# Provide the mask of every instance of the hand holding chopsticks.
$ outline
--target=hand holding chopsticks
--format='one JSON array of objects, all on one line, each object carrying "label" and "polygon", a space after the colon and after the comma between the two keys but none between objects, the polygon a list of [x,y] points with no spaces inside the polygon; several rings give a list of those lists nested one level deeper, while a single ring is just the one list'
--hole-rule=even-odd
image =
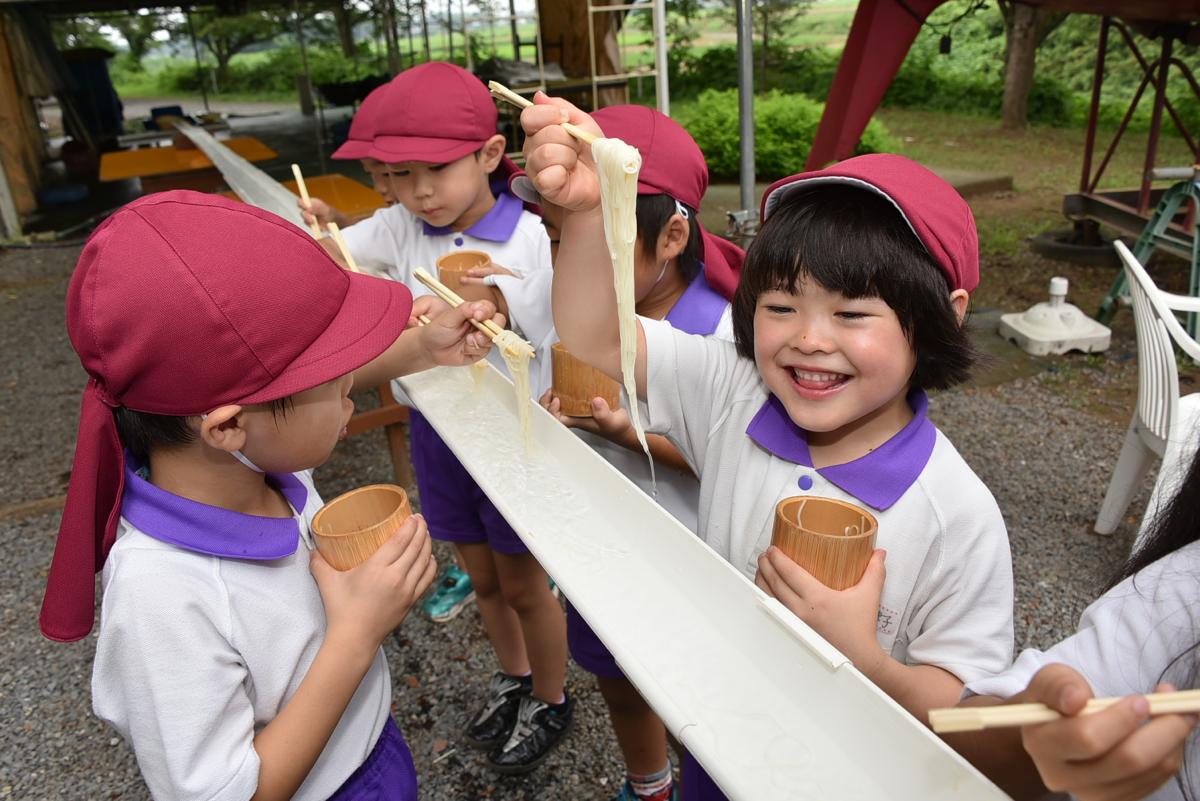
[{"label": "hand holding chopsticks", "polygon": [[[498,341],[512,352],[532,358],[534,354],[532,346],[527,342],[522,341],[519,346],[505,343],[497,338],[504,338],[506,332],[491,320],[485,320],[481,322],[472,318],[469,322],[496,342]],[[454,307],[460,306],[466,301],[439,281],[424,269],[416,268],[414,272],[415,277],[448,304]]]},{"label": "hand holding chopsticks", "polygon": [[[309,210],[311,201],[302,173],[298,164],[292,163],[291,167],[305,210]],[[319,239],[321,236],[321,231],[318,223],[312,221],[309,225],[314,237]]]},{"label": "hand holding chopsticks", "polygon": [[[946,733],[1030,725],[1058,720],[1063,715],[1043,704],[1035,703],[991,706],[946,708],[930,710],[929,717],[931,728],[938,733]],[[1200,713],[1200,690],[1179,691],[1148,694],[1144,696],[1149,703],[1151,715],[1159,715],[1187,713],[1193,714]],[[1123,700],[1123,698],[1103,698],[1089,700],[1080,714],[1086,715],[1102,711]]]},{"label": "hand holding chopsticks", "polygon": [[[488,87],[490,92],[495,96],[506,101],[515,106],[522,109],[534,105],[531,101],[517,94],[498,82],[489,80]],[[562,126],[566,131],[580,140],[590,145],[599,137],[568,122],[562,122]]]}]

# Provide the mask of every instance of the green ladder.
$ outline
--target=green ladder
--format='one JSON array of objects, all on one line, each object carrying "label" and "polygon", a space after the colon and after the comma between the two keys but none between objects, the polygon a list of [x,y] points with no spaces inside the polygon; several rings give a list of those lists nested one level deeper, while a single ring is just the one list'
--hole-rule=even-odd
[{"label": "green ladder", "polygon": [[[1195,218],[1200,220],[1200,164],[1192,168],[1155,170],[1155,177],[1187,177],[1166,190],[1131,251],[1141,264],[1145,265],[1156,247],[1168,245],[1176,252],[1188,250],[1188,241],[1168,227],[1185,203],[1190,200],[1196,210]],[[1121,270],[1095,316],[1100,323],[1109,324],[1120,301],[1129,297],[1125,272]],[[1200,233],[1193,224],[1190,246],[1191,260],[1189,296],[1200,296]],[[1197,331],[1197,314],[1188,314],[1187,331],[1195,337]]]}]

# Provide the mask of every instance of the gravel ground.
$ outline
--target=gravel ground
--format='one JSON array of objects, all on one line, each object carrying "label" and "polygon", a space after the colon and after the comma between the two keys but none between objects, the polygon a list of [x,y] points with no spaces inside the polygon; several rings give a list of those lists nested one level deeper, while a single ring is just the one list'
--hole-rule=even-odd
[{"label": "gravel ground", "polygon": [[[0,664],[0,799],[146,799],[131,752],[90,712],[89,677],[94,638],[72,645],[51,644],[37,634],[36,619],[71,460],[83,374],[66,340],[62,311],[66,285],[79,248],[0,252],[0,344],[6,356],[0,370],[0,439],[8,468],[0,474],[0,545],[8,556],[0,570],[4,625]],[[1044,647],[1071,631],[1079,614],[1127,552],[1145,492],[1135,502],[1126,525],[1112,538],[1098,538],[1089,532],[1120,445],[1123,425],[1064,407],[1049,374],[988,387],[943,393],[933,401],[933,417],[996,495],[1009,526],[1015,563],[1017,645]],[[483,694],[494,663],[474,610],[442,626],[413,615],[387,647],[395,688],[395,713],[414,752],[425,799],[606,799],[620,778],[620,763],[602,703],[589,678],[573,668],[568,679],[577,702],[577,728],[554,756],[529,778],[509,779],[489,774],[476,754],[457,746],[457,735]],[[347,442],[317,476],[326,497],[360,484],[391,480],[391,468],[381,431]]]}]

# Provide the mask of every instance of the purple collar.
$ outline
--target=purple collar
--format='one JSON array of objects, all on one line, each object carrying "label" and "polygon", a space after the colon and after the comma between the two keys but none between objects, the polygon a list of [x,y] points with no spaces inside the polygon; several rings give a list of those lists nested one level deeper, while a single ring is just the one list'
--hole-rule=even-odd
[{"label": "purple collar", "polygon": [[[126,452],[125,482],[121,513],[132,525],[152,538],[195,552],[222,557],[257,560],[272,560],[295,554],[300,536],[299,528],[294,518],[275,518],[249,515],[201,503],[172,494],[150,483],[139,475],[132,456]],[[307,502],[307,487],[293,474],[268,474],[269,479],[277,486],[296,512],[302,512]]]},{"label": "purple collar", "polygon": [[[507,242],[514,232],[523,211],[523,202],[509,192],[502,192],[497,195],[495,204],[483,217],[461,232],[478,239],[499,242]],[[422,220],[424,235],[429,236],[441,236],[456,233],[449,227],[436,227]]]},{"label": "purple collar", "polygon": [[[927,418],[928,399],[924,392],[918,390],[909,393],[907,399],[914,413],[913,419],[899,432],[878,448],[853,461],[817,469],[818,474],[833,484],[877,510],[886,510],[898,500],[917,479],[930,459],[936,440],[936,428]],[[782,403],[772,393],[746,429],[746,434],[773,455],[799,465],[813,467],[805,432],[790,419]]]},{"label": "purple collar", "polygon": [[725,310],[729,305],[728,301],[708,284],[701,265],[700,273],[689,285],[666,316],[665,320],[675,328],[690,334],[709,335],[715,331]]}]

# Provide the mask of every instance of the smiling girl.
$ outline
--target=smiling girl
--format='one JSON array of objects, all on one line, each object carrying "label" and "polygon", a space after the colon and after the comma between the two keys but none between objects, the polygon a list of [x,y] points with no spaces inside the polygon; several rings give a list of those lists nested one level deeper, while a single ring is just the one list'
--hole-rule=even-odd
[{"label": "smiling girl", "polygon": [[[777,182],[763,197],[763,228],[749,251],[732,307],[736,345],[680,332],[659,321],[639,319],[636,381],[651,431],[668,437],[702,481],[698,532],[714,549],[843,652],[871,680],[922,720],[930,707],[957,701],[964,682],[991,674],[1009,665],[1013,648],[1011,559],[1003,520],[991,494],[928,417],[925,390],[951,387],[966,378],[974,356],[964,325],[969,292],[978,284],[978,245],[971,211],[953,189],[920,165],[896,156],[874,154]],[[554,320],[565,347],[615,378],[619,375],[619,340],[595,169],[589,152],[563,131],[565,119],[598,133],[589,117],[568,104],[539,96],[537,105],[523,111],[528,172],[545,199],[567,208],[554,283]],[[780,499],[798,495],[830,497],[870,507],[879,522],[878,546],[860,583],[842,592],[828,589],[770,545],[773,510]],[[720,797],[706,777],[685,771],[685,798]]]}]

